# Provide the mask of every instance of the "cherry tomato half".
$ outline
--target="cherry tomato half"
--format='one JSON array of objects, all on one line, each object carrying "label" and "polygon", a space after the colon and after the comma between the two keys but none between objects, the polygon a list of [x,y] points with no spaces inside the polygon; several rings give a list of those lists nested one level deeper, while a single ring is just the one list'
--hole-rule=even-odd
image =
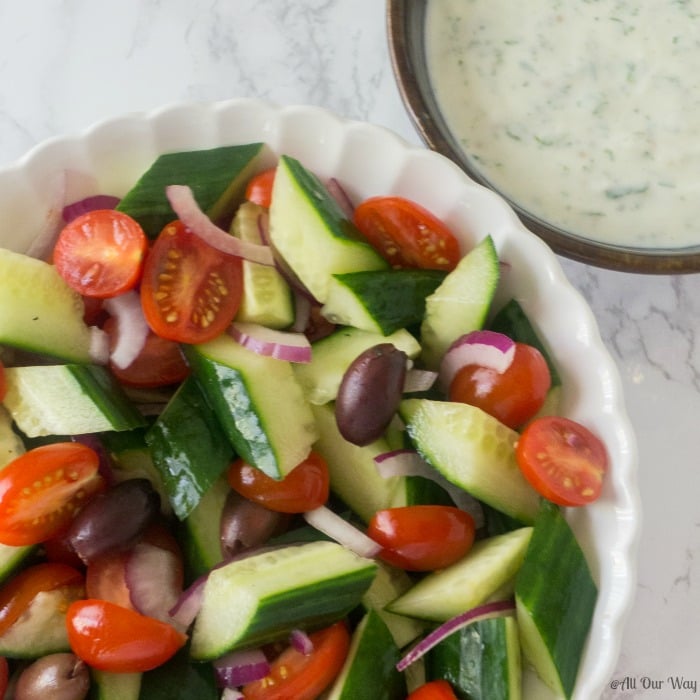
[{"label": "cherry tomato half", "polygon": [[608,465],[607,451],[601,440],[583,425],[564,417],[548,416],[533,420],[525,429],[519,439],[516,448],[516,458],[521,471],[533,487],[548,500],[563,506],[581,506],[596,500],[600,495],[604,476]]},{"label": "cherry tomato half", "polygon": [[372,246],[395,268],[416,268],[446,270],[452,270],[457,264],[461,257],[458,240],[446,225],[431,213],[413,201],[395,196],[381,196],[368,199],[361,203],[355,210],[354,223]]},{"label": "cherry tomato half", "polygon": [[111,209],[102,209],[88,212],[74,219],[63,228],[53,249],[53,261],[58,272],[72,288],[86,296],[105,298],[112,297],[135,287],[139,279],[148,244],[146,236],[140,225],[128,215]]},{"label": "cherry tomato half", "polygon": [[58,563],[41,563],[29,567],[14,576],[0,588],[0,635],[4,634],[19,618],[27,609],[38,593],[55,590],[62,587],[83,589],[83,575],[77,570],[72,567]]},{"label": "cherry tomato half", "polygon": [[[179,344],[173,341],[162,338],[152,331],[149,331],[144,345],[136,359],[128,366],[124,368],[118,367],[110,362],[110,369],[117,379],[125,385],[140,388],[153,388],[171,385],[180,382],[190,374],[190,369],[185,361]],[[116,319],[110,317],[103,325],[103,330],[108,334],[111,351],[117,343],[118,325]]]},{"label": "cherry tomato half", "polygon": [[387,562],[405,570],[416,571],[430,571],[448,566],[463,557],[472,546],[475,534],[475,524],[471,515],[455,507],[436,505],[418,505],[392,508],[379,511],[370,520],[367,532],[368,536],[382,546],[380,557]]},{"label": "cherry tomato half", "polygon": [[242,295],[242,262],[240,258],[224,254],[210,246],[184,226],[180,221],[175,221],[164,228],[155,241],[146,258],[141,285],[141,301],[146,321],[154,332],[163,338],[182,343],[201,343],[216,337],[231,323],[239,307]]},{"label": "cherry tomato half", "polygon": [[269,674],[262,679],[245,685],[242,692],[245,698],[251,700],[315,700],[330,684],[340,671],[345,661],[350,646],[350,636],[345,622],[339,622],[328,627],[309,634],[314,650],[306,656],[291,646],[283,652],[280,656],[272,662]]},{"label": "cherry tomato half", "polygon": [[162,664],[170,658],[185,644],[187,637],[168,624],[103,600],[86,599],[70,604],[66,614],[66,624],[70,646],[74,653],[92,667],[101,670],[120,673],[145,672]]},{"label": "cherry tomato half", "polygon": [[270,207],[272,199],[272,193],[276,171],[276,168],[271,168],[253,176],[246,186],[245,197],[248,200],[266,208]]},{"label": "cherry tomato half", "polygon": [[239,459],[230,466],[227,475],[230,486],[242,496],[271,510],[286,513],[300,513],[320,507],[327,501],[329,494],[329,474],[327,464],[321,455],[312,451],[306,459],[298,465],[281,480],[273,479],[260,470]]},{"label": "cherry tomato half", "polygon": [[435,680],[422,685],[411,693],[406,700],[458,700],[449,683],[444,680]]},{"label": "cherry tomato half", "polygon": [[546,361],[540,352],[532,346],[516,342],[513,360],[509,368],[502,374],[491,368],[475,365],[466,365],[457,372],[449,388],[449,400],[477,406],[506,425],[514,429],[522,425],[541,409],[551,385],[551,377]]},{"label": "cherry tomato half", "polygon": [[0,472],[0,542],[9,545],[32,545],[57,536],[65,530],[77,512],[92,496],[104,487],[104,481],[98,473],[99,457],[93,449],[82,444],[73,442],[60,442],[37,447],[17,457]]}]

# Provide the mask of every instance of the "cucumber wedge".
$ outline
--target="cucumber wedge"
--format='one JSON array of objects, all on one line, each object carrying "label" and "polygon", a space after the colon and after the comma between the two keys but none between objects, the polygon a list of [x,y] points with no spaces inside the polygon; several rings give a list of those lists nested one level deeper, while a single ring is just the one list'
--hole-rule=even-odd
[{"label": "cucumber wedge", "polygon": [[426,676],[431,680],[440,679],[448,680],[460,697],[467,697],[471,700],[520,700],[522,693],[522,666],[517,621],[512,615],[475,622],[453,633],[430,650],[425,657]]},{"label": "cucumber wedge", "polygon": [[304,285],[319,302],[324,303],[327,298],[329,281],[333,275],[361,270],[385,269],[389,266],[378,253],[366,242],[319,179],[294,158],[283,155],[279,160],[274,183],[270,213],[270,234],[272,243]]},{"label": "cucumber wedge", "polygon": [[313,415],[288,362],[257,354],[243,347],[227,335],[222,335],[208,343],[186,346],[185,353],[206,396],[224,431],[238,455],[273,478],[280,479],[306,458],[317,435]]},{"label": "cucumber wedge", "polygon": [[110,431],[125,431],[134,429],[145,425],[145,421],[106,368],[95,365],[68,364],[64,365],[43,365],[6,368],[7,392],[4,403],[19,429],[28,437],[52,435],[72,435]]},{"label": "cucumber wedge", "polygon": [[420,352],[420,344],[408,331],[401,329],[386,337],[381,334],[344,326],[312,345],[312,362],[304,364],[295,364],[293,367],[295,375],[310,403],[319,405],[335,399],[344,373],[355,358],[369,348],[380,343],[391,343],[398,349],[404,351],[409,358],[416,358]]},{"label": "cucumber wedge", "polygon": [[407,432],[420,454],[448,480],[487,504],[522,523],[531,524],[538,513],[540,497],[523,476],[516,462],[514,447],[519,435],[479,408],[458,402],[437,401],[426,399],[406,399],[400,403],[399,413],[406,424]]},{"label": "cucumber wedge", "polygon": [[[243,296],[236,317],[237,321],[256,323],[272,328],[285,328],[294,322],[294,306],[290,287],[275,267],[258,264],[244,259],[242,263],[243,281]],[[238,208],[232,222],[230,230],[233,235],[245,241],[258,244],[262,242],[259,230],[259,218],[268,215],[264,208],[252,202],[243,202]]]},{"label": "cucumber wedge", "polygon": [[549,503],[544,503],[535,523],[533,534],[515,585],[516,609],[524,655],[544,682],[562,697],[571,698],[594,612],[597,598],[597,588],[584,555],[569,525],[564,518],[559,508]]},{"label": "cucumber wedge", "polygon": [[492,238],[488,236],[462,258],[456,268],[449,273],[441,285],[426,300],[425,316],[421,328],[422,359],[427,367],[431,369],[437,368],[445,352],[454,341],[463,334],[482,328],[485,322],[499,281],[500,273],[498,256]]},{"label": "cucumber wedge", "polygon": [[222,691],[217,685],[214,669],[210,664],[194,663],[189,657],[188,650],[185,646],[172,658],[160,666],[143,674],[141,682],[141,692],[138,700],[222,700]]},{"label": "cucumber wedge", "polygon": [[450,566],[427,575],[406,592],[388,605],[386,610],[415,618],[443,622],[483,603],[517,573],[521,566],[532,534],[532,527],[524,527],[505,534],[483,539],[476,542],[464,558]]},{"label": "cucumber wedge", "polygon": [[444,271],[403,269],[391,270],[366,271],[335,275],[330,280],[327,299],[321,311],[322,315],[333,323],[350,326],[385,335],[420,323],[424,316],[427,297],[435,291],[445,278]]},{"label": "cucumber wedge", "polygon": [[6,408],[0,404],[0,469],[17,457],[24,453],[25,449],[21,439],[12,428],[12,419]]},{"label": "cucumber wedge", "polygon": [[260,644],[283,638],[297,626],[313,627],[328,624],[343,617],[358,604],[373,580],[377,567],[373,561],[361,558],[335,542],[317,541],[280,548],[238,560],[212,570],[207,579],[203,594],[202,606],[195,622],[191,640],[191,656],[197,660],[212,660],[233,649]]},{"label": "cucumber wedge", "polygon": [[155,238],[165,225],[176,218],[165,193],[166,186],[174,184],[190,186],[200,207],[214,222],[229,217],[242,198],[246,183],[255,172],[264,149],[263,143],[246,144],[164,154],[158,157],[132,188],[122,199],[116,208],[137,220],[150,238]]},{"label": "cucumber wedge", "polygon": [[53,265],[0,247],[0,343],[70,362],[91,362],[90,352],[92,333],[83,320],[84,306],[80,295],[71,289],[60,276]]},{"label": "cucumber wedge", "polygon": [[95,669],[90,669],[91,680],[90,691],[88,696],[88,700],[139,700],[140,696],[142,673],[119,673],[102,671]]}]

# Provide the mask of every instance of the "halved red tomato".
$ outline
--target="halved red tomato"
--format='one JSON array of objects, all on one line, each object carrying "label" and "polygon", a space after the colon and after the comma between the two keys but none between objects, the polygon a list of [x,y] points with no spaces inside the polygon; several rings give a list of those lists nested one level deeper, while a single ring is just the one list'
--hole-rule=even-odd
[{"label": "halved red tomato", "polygon": [[537,413],[544,403],[551,385],[551,379],[548,366],[541,352],[532,346],[516,342],[514,356],[511,364],[502,374],[491,368],[472,364],[462,367],[454,377],[449,388],[449,400],[477,406],[513,429],[518,428]]},{"label": "halved red tomato", "polygon": [[63,228],[53,249],[53,261],[59,273],[73,289],[86,296],[105,298],[113,297],[135,287],[139,279],[148,243],[146,236],[140,225],[130,216],[112,209],[101,209],[88,212],[74,219]]},{"label": "halved red tomato", "polygon": [[571,419],[554,416],[537,418],[525,428],[518,441],[516,448],[516,458],[521,471],[533,487],[548,500],[563,506],[580,506],[593,502],[600,496],[604,476],[608,466],[607,451],[602,441],[586,427]]},{"label": "halved red tomato", "polygon": [[18,457],[0,471],[0,542],[9,545],[27,545],[36,544],[59,535],[66,529],[76,514],[92,495],[104,488],[104,481],[98,472],[99,457],[93,449],[77,442],[59,442],[34,448]]},{"label": "halved red tomato", "polygon": [[[110,362],[110,368],[113,374],[125,385],[141,388],[153,388],[171,385],[181,382],[190,373],[190,369],[184,359],[180,346],[177,342],[163,338],[150,330],[141,352],[129,366],[121,368]],[[110,343],[110,349],[113,349],[117,341],[118,325],[115,318],[111,317],[104,322],[103,329],[108,335]]]},{"label": "halved red tomato", "polygon": [[219,335],[232,321],[239,307],[242,295],[242,262],[240,258],[225,254],[211,247],[178,220],[166,226],[157,238],[146,258],[141,285],[141,301],[146,320],[153,331],[162,338],[183,343],[202,343]]},{"label": "halved red tomato", "polygon": [[329,494],[329,474],[326,462],[319,453],[312,451],[306,459],[298,465],[281,480],[273,479],[260,470],[239,459],[232,463],[227,473],[228,482],[233,489],[246,498],[274,511],[286,513],[300,513],[320,507],[327,501]]},{"label": "halved red tomato", "polygon": [[313,646],[313,651],[306,655],[292,647],[287,648],[277,659],[272,662],[269,674],[262,679],[245,685],[242,691],[245,698],[252,700],[315,700],[331,683],[340,671],[348,653],[350,642],[350,637],[346,624],[341,621],[309,635]]},{"label": "halved red tomato", "polygon": [[123,673],[145,672],[162,664],[173,656],[187,641],[187,637],[171,625],[103,600],[86,599],[71,603],[66,614],[66,624],[70,646],[75,654],[93,668],[110,672]]},{"label": "halved red tomato", "polygon": [[430,571],[448,566],[463,557],[472,546],[475,534],[475,524],[471,515],[455,507],[436,505],[418,505],[391,508],[379,511],[371,518],[367,531],[368,536],[382,546],[380,557],[394,566],[412,571]]},{"label": "halved red tomato", "polygon": [[395,196],[380,196],[367,199],[355,208],[354,223],[372,246],[395,268],[414,268],[450,270],[457,266],[461,256],[458,240],[446,225],[425,208],[410,200]]},{"label": "halved red tomato", "polygon": [[411,693],[406,700],[458,700],[450,684],[444,680],[435,680],[422,685]]},{"label": "halved red tomato", "polygon": [[38,593],[55,590],[59,588],[83,588],[84,581],[83,576],[78,570],[64,564],[45,562],[28,567],[13,577],[0,588],[0,635],[4,634],[20,617],[27,609]]},{"label": "halved red tomato", "polygon": [[276,171],[276,168],[272,168],[259,173],[252,177],[248,183],[246,188],[245,197],[248,200],[266,208],[270,207],[272,199],[272,193]]}]

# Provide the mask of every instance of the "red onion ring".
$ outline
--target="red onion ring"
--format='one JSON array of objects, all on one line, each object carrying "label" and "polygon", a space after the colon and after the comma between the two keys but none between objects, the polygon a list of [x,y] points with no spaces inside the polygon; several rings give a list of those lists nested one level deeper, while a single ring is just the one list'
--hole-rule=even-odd
[{"label": "red onion ring", "polygon": [[361,557],[370,558],[377,556],[381,549],[380,545],[350,523],[342,518],[326,506],[321,506],[313,510],[304,513],[303,517],[310,525]]},{"label": "red onion ring", "polygon": [[149,331],[149,327],[144,317],[139,295],[135,290],[131,290],[115,297],[105,299],[103,305],[106,311],[116,319],[116,343],[110,354],[110,359],[113,364],[120,369],[124,369],[132,364],[144,347]]},{"label": "red onion ring", "polygon": [[271,329],[259,324],[243,322],[233,322],[228,329],[229,334],[243,346],[258,354],[296,363],[307,363],[311,361],[311,345],[307,337],[302,332],[294,332]]},{"label": "red onion ring", "polygon": [[258,648],[235,650],[214,661],[212,665],[219,685],[228,688],[234,688],[264,678],[270,671],[270,665],[262,649]]}]

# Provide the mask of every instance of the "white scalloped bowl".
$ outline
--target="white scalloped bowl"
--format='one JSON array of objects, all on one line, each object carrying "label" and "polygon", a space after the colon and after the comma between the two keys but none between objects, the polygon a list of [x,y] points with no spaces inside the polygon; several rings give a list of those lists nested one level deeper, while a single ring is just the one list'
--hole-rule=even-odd
[{"label": "white scalloped bowl", "polygon": [[[0,171],[0,245],[25,252],[55,214],[56,183],[65,176],[67,202],[98,192],[122,196],[160,152],[213,147],[219,145],[263,141],[270,145],[270,162],[281,152],[294,156],[321,176],[336,176],[355,201],[372,195],[396,194],[415,199],[444,220],[458,235],[465,251],[488,233],[493,237],[502,260],[507,263],[499,291],[500,300],[516,297],[549,345],[563,377],[563,412],[593,429],[605,441],[612,461],[601,499],[588,508],[570,511],[567,515],[585,551],[599,587],[599,598],[574,697],[580,700],[599,698],[612,674],[619,653],[624,624],[633,599],[639,521],[636,446],[624,405],[619,374],[599,335],[592,313],[579,293],[568,283],[555,256],[542,241],[525,229],[502,198],[470,180],[455,164],[435,152],[411,146],[387,130],[363,123],[343,120],[320,108],[297,106],[281,108],[265,102],[246,99],[206,104],[177,104],[144,114],[128,115],[98,124],[80,135],[43,142],[17,163]],[[526,675],[525,700],[546,700],[551,695],[532,674]]]}]

